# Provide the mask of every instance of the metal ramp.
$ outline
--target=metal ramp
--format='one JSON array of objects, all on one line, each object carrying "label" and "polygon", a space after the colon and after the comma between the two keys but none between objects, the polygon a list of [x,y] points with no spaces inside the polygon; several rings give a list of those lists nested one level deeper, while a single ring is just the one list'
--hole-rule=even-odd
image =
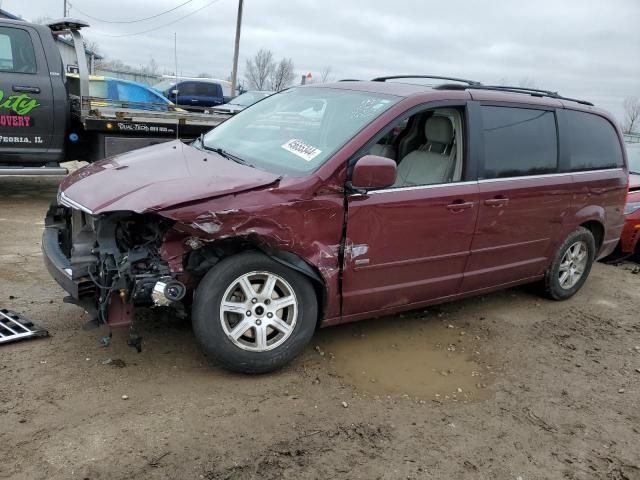
[{"label": "metal ramp", "polygon": [[29,338],[48,336],[48,331],[35,325],[29,320],[23,317],[19,314],[13,311],[5,309],[0,309],[0,345],[6,343],[17,341]]},{"label": "metal ramp", "polygon": [[45,167],[31,167],[9,166],[0,166],[0,177],[5,176],[64,176],[68,174],[68,168],[53,166]]}]

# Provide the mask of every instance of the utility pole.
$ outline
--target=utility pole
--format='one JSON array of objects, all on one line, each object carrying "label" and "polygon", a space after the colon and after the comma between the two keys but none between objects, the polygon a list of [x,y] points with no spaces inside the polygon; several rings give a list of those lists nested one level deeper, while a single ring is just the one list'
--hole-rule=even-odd
[{"label": "utility pole", "polygon": [[232,73],[232,78],[231,95],[234,96],[236,95],[237,81],[237,72],[239,51],[240,37],[241,27],[243,8],[243,0],[239,0],[238,9],[236,29],[234,55]]},{"label": "utility pole", "polygon": [[69,15],[68,10],[68,0],[63,0],[64,11],[63,16],[66,17]]}]

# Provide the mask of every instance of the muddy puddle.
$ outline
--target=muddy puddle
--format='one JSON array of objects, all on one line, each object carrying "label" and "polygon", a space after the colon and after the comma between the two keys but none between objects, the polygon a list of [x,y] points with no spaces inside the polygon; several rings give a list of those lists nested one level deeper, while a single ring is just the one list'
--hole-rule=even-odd
[{"label": "muddy puddle", "polygon": [[487,342],[480,331],[471,331],[437,315],[403,317],[392,317],[360,322],[321,330],[317,337],[316,350],[328,364],[329,370],[359,391],[370,395],[410,397],[419,400],[432,400],[444,402],[467,402],[485,399],[491,395],[490,385],[494,374],[493,367],[485,349]]}]

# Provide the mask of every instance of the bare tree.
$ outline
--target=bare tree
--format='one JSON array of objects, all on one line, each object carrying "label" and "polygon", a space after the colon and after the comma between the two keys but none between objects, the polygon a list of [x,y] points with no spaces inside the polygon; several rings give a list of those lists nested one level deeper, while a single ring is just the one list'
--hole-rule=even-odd
[{"label": "bare tree", "polygon": [[625,133],[633,133],[640,123],[640,101],[638,97],[632,97],[634,96],[625,98],[623,104],[625,112],[625,121],[623,129]]},{"label": "bare tree", "polygon": [[152,55],[148,64],[142,68],[142,71],[147,74],[153,76],[159,76],[160,67],[153,57]]},{"label": "bare tree", "polygon": [[84,45],[86,51],[97,55],[101,55],[101,49],[99,44],[95,41],[85,38]]},{"label": "bare tree", "polygon": [[246,69],[245,76],[250,89],[263,90],[267,89],[269,82],[271,76],[276,67],[272,52],[267,49],[261,49],[250,59],[246,60]]},{"label": "bare tree", "polygon": [[198,78],[212,78],[213,76],[208,72],[202,72],[197,75]]},{"label": "bare tree", "polygon": [[329,81],[329,77],[332,71],[332,67],[330,66],[324,66],[320,73],[320,82],[322,83],[326,83]]},{"label": "bare tree", "polygon": [[289,87],[293,81],[294,77],[294,65],[291,59],[285,59],[283,58],[272,71],[270,78],[270,89],[277,92]]}]

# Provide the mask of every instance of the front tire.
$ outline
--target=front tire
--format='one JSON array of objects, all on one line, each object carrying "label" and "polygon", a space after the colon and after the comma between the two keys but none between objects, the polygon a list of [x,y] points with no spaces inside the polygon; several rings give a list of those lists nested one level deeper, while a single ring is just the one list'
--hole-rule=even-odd
[{"label": "front tire", "polygon": [[569,235],[558,249],[550,266],[545,275],[544,283],[546,295],[555,300],[565,300],[574,295],[584,284],[590,272],[596,253],[595,239],[590,231],[583,227],[579,227]]},{"label": "front tire", "polygon": [[204,276],[194,295],[192,321],[196,339],[207,356],[214,358],[226,369],[246,373],[264,373],[278,369],[300,354],[313,335],[317,321],[317,299],[309,279],[304,275],[273,260],[262,253],[251,251],[228,257],[217,264]]}]

